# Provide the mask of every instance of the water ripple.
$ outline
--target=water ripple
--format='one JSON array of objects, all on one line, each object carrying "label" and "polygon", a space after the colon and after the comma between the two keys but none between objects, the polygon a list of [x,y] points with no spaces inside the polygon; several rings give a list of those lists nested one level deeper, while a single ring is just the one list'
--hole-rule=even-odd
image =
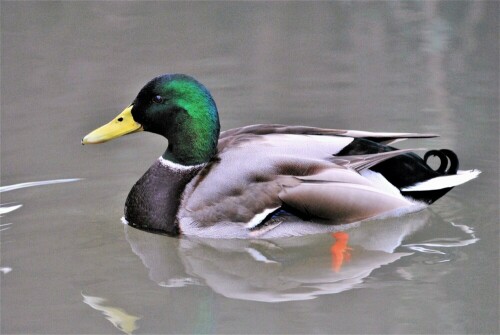
[{"label": "water ripple", "polygon": [[446,237],[430,239],[419,243],[407,244],[402,245],[402,246],[414,251],[431,254],[440,254],[445,255],[446,253],[435,248],[451,248],[462,247],[477,243],[480,239],[476,237],[475,233],[473,228],[463,224],[456,224],[450,221],[450,225],[457,228],[461,231],[466,234],[467,238],[461,237]]},{"label": "water ripple", "polygon": [[22,204],[17,205],[7,206],[7,204],[0,204],[0,216],[4,215],[5,214],[9,213],[18,209],[23,206],[22,205]]},{"label": "water ripple", "polygon": [[42,181],[28,182],[11,185],[5,186],[1,186],[0,189],[0,193],[29,187],[40,186],[53,184],[64,183],[72,182],[81,180],[81,178],[71,178],[69,179],[62,179],[50,180]]},{"label": "water ripple", "polygon": [[[28,182],[10,185],[0,187],[0,193],[25,188],[31,187],[48,185],[55,184],[72,182],[82,180],[79,178],[73,178],[69,179],[61,179],[40,181]],[[14,202],[8,203],[0,204],[0,218],[4,215],[12,212],[22,207],[24,205]],[[11,228],[12,222],[0,224],[0,232],[7,230]],[[0,273],[6,274],[12,271],[11,267],[2,266],[0,269]]]}]

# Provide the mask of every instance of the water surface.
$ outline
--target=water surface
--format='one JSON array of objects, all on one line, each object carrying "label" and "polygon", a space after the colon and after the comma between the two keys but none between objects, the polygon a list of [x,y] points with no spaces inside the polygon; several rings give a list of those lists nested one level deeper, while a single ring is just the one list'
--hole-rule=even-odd
[{"label": "water surface", "polygon": [[[498,236],[499,50],[498,2],[475,1],[433,2],[320,2],[316,3],[214,2],[28,2],[4,1],[1,5],[1,293],[1,333],[498,333],[498,285],[499,261]],[[462,169],[482,169],[481,178],[455,189],[426,211],[401,218],[368,222],[338,235],[329,234],[269,241],[215,241],[157,236],[125,226],[120,222],[127,193],[135,181],[164,150],[166,141],[152,134],[134,134],[106,144],[81,147],[79,138],[112,118],[131,102],[142,85],[154,76],[169,72],[188,73],[207,85],[217,101],[223,129],[255,123],[282,123],[375,131],[430,132],[442,134],[440,138],[401,143],[401,147],[451,148],[460,156]]]}]

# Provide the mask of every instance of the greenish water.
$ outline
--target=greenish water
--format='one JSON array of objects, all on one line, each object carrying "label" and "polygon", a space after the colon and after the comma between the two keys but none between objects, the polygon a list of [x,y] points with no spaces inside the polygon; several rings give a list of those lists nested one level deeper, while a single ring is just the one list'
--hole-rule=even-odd
[{"label": "greenish water", "polygon": [[[1,13],[1,239],[1,333],[12,333],[325,333],[498,333],[499,297],[499,184],[499,48],[498,1],[410,2],[336,2],[294,3],[260,2],[32,2],[1,1]],[[401,143],[401,147],[451,148],[459,155],[462,169],[482,169],[480,178],[457,188],[423,212],[397,219],[370,222],[348,231],[347,248],[337,250],[346,236],[321,235],[270,241],[216,241],[167,237],[143,233],[120,223],[127,191],[167,146],[164,140],[151,134],[135,134],[98,146],[80,146],[80,137],[109,120],[129,104],[143,84],[156,75],[171,72],[188,73],[208,86],[218,105],[223,129],[255,123],[282,123],[376,131],[440,133],[440,138]]]}]

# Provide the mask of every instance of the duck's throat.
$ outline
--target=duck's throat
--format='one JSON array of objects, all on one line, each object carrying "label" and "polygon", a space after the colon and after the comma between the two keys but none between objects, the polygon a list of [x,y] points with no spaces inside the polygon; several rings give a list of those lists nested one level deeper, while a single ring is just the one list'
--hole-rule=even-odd
[{"label": "duck's throat", "polygon": [[160,157],[136,183],[131,190],[127,198],[125,206],[125,218],[131,226],[141,229],[166,234],[172,236],[178,236],[180,232],[176,216],[184,189],[187,183],[194,177],[201,167],[199,166],[166,165]]},{"label": "duck's throat", "polygon": [[196,118],[191,116],[186,112],[178,116],[175,122],[168,128],[164,135],[168,139],[169,145],[162,157],[167,160],[184,165],[191,166],[208,162],[216,153],[220,127],[217,116],[211,117],[212,113],[203,113],[204,118]]},{"label": "duck's throat", "polygon": [[169,145],[162,157],[166,160],[187,166],[191,166],[206,163],[216,154],[216,148],[218,137],[218,133],[216,134],[209,134],[212,136],[199,136],[202,134],[193,134],[185,135],[181,138],[169,138]]}]

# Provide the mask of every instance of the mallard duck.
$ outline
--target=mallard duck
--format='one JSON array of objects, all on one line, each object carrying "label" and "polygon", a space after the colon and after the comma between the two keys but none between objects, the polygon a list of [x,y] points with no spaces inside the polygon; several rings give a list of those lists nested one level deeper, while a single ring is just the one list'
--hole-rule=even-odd
[{"label": "mallard duck", "polygon": [[[100,143],[131,133],[147,131],[161,135],[168,139],[168,147],[162,155],[133,186],[126,200],[124,220],[130,225],[142,229],[174,236],[181,234],[217,238],[269,238],[300,235],[337,230],[340,225],[416,211],[435,201],[455,186],[466,182],[478,176],[479,170],[458,171],[458,157],[450,150],[430,150],[421,158],[410,150],[398,150],[388,144],[407,138],[429,138],[437,136],[433,134],[401,133],[385,133],[270,124],[248,126],[220,132],[218,112],[215,101],[207,88],[192,77],[182,74],[166,74],[153,79],[142,88],[133,102],[109,123],[91,132],[82,139],[82,144]],[[440,158],[440,166],[435,170],[426,163],[430,155]]]}]

